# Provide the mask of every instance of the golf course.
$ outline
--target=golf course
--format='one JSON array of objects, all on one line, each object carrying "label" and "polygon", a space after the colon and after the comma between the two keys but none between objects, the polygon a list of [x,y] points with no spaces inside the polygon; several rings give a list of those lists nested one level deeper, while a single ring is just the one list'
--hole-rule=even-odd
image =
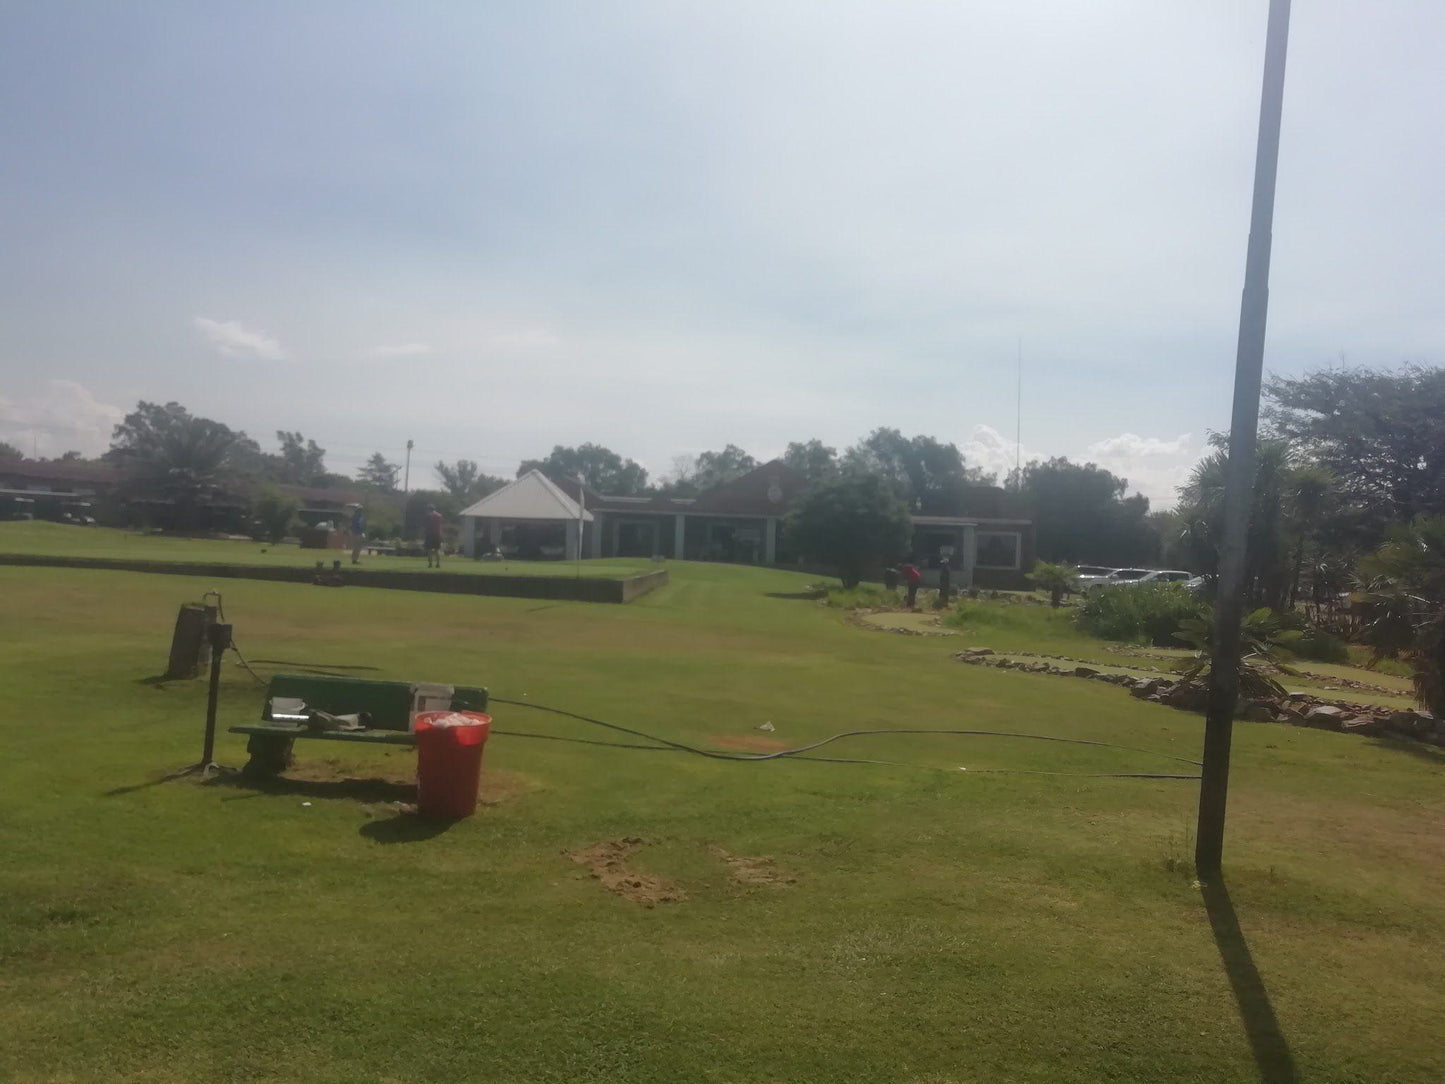
[{"label": "golf course", "polygon": [[[0,1081],[50,1081],[901,1081],[1212,1081],[1427,1082],[1445,1079],[1445,757],[1433,746],[1274,724],[1236,725],[1224,884],[1198,885],[1191,867],[1202,717],[1137,699],[1115,685],[959,664],[963,646],[1046,652],[1117,666],[1164,664],[1086,637],[1045,605],[974,601],[944,635],[902,635],[821,603],[802,573],[670,561],[670,584],[624,606],[72,569],[0,567],[0,854]],[[206,680],[161,681],[178,606],[216,587],[251,672],[225,656],[216,760],[242,766],[246,742],[224,728],[260,718],[269,674],[296,671],[486,686],[495,699],[478,815],[449,825],[414,816],[413,751],[299,740],[294,767],[276,782],[163,777],[200,757]],[[886,733],[843,738],[800,758],[726,759],[665,747],[640,734],[745,758],[859,731],[971,730],[990,734]],[[95,548],[85,528],[2,524],[0,552],[21,552],[27,531]],[[1389,687],[1408,705],[1406,680],[1334,666]],[[630,728],[631,734],[521,705],[539,704]],[[178,559],[150,540],[135,541],[134,555]],[[223,544],[183,543],[211,562]]]}]

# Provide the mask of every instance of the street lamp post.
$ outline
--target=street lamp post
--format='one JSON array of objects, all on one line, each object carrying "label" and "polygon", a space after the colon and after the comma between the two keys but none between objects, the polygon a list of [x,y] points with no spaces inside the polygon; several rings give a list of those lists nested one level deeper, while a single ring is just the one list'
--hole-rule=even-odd
[{"label": "street lamp post", "polygon": [[406,449],[403,494],[409,493],[409,473],[411,453],[413,448],[413,439],[408,439],[406,443]]},{"label": "street lamp post", "polygon": [[1254,483],[1259,405],[1268,300],[1268,280],[1290,4],[1290,0],[1270,0],[1265,52],[1250,231],[1238,337],[1234,391],[1224,502],[1223,540],[1220,557],[1196,842],[1196,868],[1201,878],[1219,874],[1221,867],[1233,717],[1237,699],[1247,535]]}]

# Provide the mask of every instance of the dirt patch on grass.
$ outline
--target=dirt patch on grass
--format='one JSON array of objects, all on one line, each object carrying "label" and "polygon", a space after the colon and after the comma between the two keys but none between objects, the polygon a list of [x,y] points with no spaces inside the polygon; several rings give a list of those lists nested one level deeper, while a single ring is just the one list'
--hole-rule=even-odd
[{"label": "dirt patch on grass", "polygon": [[599,880],[608,891],[650,908],[661,902],[677,902],[687,899],[686,892],[679,886],[661,878],[632,869],[627,862],[644,844],[643,840],[634,837],[599,842],[585,848],[564,853],[575,862],[588,868],[592,877]]},{"label": "dirt patch on grass", "polygon": [[771,856],[743,856],[734,854],[717,844],[709,844],[707,848],[709,853],[727,865],[733,882],[744,887],[781,887],[795,883],[797,876],[777,865]]},{"label": "dirt patch on grass", "polygon": [[707,739],[710,744],[724,749],[757,752],[775,752],[790,748],[789,743],[777,738],[760,735],[712,735]]}]

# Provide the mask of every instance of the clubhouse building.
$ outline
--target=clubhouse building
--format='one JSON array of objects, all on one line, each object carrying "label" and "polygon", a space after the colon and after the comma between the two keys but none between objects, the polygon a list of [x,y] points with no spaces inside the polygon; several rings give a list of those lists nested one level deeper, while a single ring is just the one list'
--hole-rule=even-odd
[{"label": "clubhouse building", "polygon": [[[657,496],[619,497],[600,494],[571,480],[555,480],[534,469],[461,512],[462,552],[475,558],[491,552],[516,558],[649,557],[802,567],[799,555],[789,549],[782,520],[807,489],[806,478],[777,459],[733,481],[691,498]],[[912,557],[933,584],[945,562],[950,567],[954,586],[1021,586],[1033,562],[1033,527],[1031,518],[1010,505],[1010,497],[997,487],[971,487],[947,514],[913,515]]]}]

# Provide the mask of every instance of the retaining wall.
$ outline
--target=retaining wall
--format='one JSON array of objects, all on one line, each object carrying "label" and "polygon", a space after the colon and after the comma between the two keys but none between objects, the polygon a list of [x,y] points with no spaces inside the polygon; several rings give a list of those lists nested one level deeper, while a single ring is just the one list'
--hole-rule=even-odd
[{"label": "retaining wall", "polygon": [[548,577],[434,572],[405,572],[343,567],[340,571],[289,566],[273,567],[219,563],[15,554],[0,554],[0,565],[112,570],[214,578],[229,578],[300,583],[323,583],[329,586],[354,586],[431,592],[613,603],[626,603],[669,582],[668,571],[661,569],[622,579]]}]

